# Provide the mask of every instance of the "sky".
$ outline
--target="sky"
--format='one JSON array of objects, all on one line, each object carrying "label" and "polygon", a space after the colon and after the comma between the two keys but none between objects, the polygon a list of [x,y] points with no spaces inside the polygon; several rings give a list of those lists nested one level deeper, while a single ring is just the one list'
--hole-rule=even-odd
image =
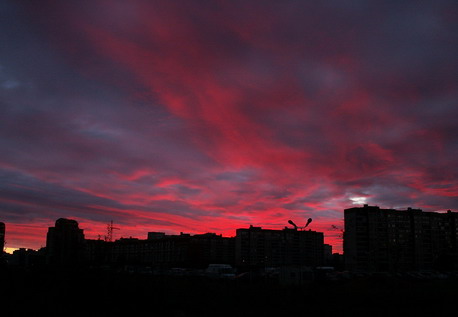
[{"label": "sky", "polygon": [[415,1],[378,1],[356,0],[300,1],[238,0],[20,1],[0,1],[0,221],[6,223],[6,248],[38,248],[46,245],[46,231],[59,218],[76,219],[89,240],[105,236],[108,222],[115,224],[114,239],[130,236],[145,239],[148,231],[160,231],[168,234],[213,232],[234,237],[236,229],[251,225],[282,230],[290,219],[301,227],[311,217],[310,230],[324,232],[325,242],[333,245],[334,252],[342,252],[343,209],[366,204],[395,209],[420,208],[426,211],[458,211],[458,4],[455,0]]}]

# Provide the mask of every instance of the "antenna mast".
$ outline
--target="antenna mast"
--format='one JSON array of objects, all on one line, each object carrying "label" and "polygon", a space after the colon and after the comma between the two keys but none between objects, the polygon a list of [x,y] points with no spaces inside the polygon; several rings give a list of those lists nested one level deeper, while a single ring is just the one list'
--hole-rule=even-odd
[{"label": "antenna mast", "polygon": [[109,224],[107,226],[107,236],[105,236],[105,241],[110,242],[114,241],[113,240],[113,230],[120,230],[120,228],[114,227],[113,224],[113,220],[111,220]]}]

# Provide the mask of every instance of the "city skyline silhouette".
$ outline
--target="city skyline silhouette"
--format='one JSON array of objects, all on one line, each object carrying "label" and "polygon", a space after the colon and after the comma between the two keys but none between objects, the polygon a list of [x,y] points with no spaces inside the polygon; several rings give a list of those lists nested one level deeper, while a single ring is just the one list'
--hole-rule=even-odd
[{"label": "city skyline silhouette", "polygon": [[[87,239],[97,240],[114,241],[118,239],[133,238],[140,239],[144,239],[149,232],[154,232],[155,228],[154,227],[150,228],[136,236],[134,236],[127,234],[123,234],[122,229],[115,226],[113,220],[108,221],[110,222],[98,226],[102,231],[98,233],[93,232],[89,235],[84,234]],[[332,249],[334,253],[338,253],[343,254],[343,247],[344,243],[343,239],[344,233],[344,224],[343,222],[340,226],[332,225],[330,226],[329,231],[336,235],[337,234],[337,238],[334,242],[334,244],[327,242],[326,233],[324,233],[324,243],[329,245]],[[4,251],[7,253],[11,253],[15,250],[22,249],[32,249],[37,250],[44,247],[46,243],[46,232],[41,239],[36,238],[39,242],[40,247],[31,247],[24,245],[18,245],[14,248],[8,247],[8,241],[3,236]],[[278,230],[289,227],[298,230],[304,230],[307,228],[311,230],[308,226],[312,223],[312,218],[303,221],[303,226],[297,226],[295,222],[290,219],[281,226],[274,227],[269,229]],[[187,232],[186,234],[196,235],[201,234],[216,234],[222,236],[224,235],[222,233],[206,231],[205,229],[200,232]],[[225,237],[234,237],[238,229],[234,229],[233,234],[225,235]],[[166,234],[183,234],[183,231],[173,231]],[[414,208],[408,207],[404,209],[397,209],[391,208],[388,210],[411,210]],[[421,209],[415,209],[423,212],[440,214],[445,212],[428,212]],[[364,204],[364,206],[349,207],[352,208],[359,208],[369,206],[368,204]],[[49,227],[49,223],[43,230]],[[83,227],[82,227],[83,231],[87,230]],[[67,219],[75,219],[71,217]],[[449,208],[447,212],[451,211]],[[251,228],[252,224],[249,225]]]},{"label": "city skyline silhouette", "polygon": [[200,0],[58,1],[6,0],[0,2],[0,223],[0,247],[8,252],[0,256],[0,303],[5,316],[153,316],[166,317],[315,315],[320,316],[450,316],[455,313],[458,288],[457,216],[458,206],[458,75],[458,2],[453,0],[420,1],[302,0]]},{"label": "city skyline silhouette", "polygon": [[[388,209],[367,205],[345,209],[344,228],[342,234],[344,253],[340,254],[334,251],[331,245],[325,243],[325,234],[306,228],[313,222],[310,217],[304,226],[298,227],[294,221],[288,220],[290,227],[286,226],[282,230],[265,228],[251,225],[247,228],[237,228],[235,236],[229,237],[214,233],[195,234],[183,233],[170,235],[164,232],[150,231],[141,238],[133,237],[113,239],[113,229],[121,229],[114,226],[112,220],[107,226],[107,236],[98,235],[98,239],[88,239],[76,220],[61,217],[55,221],[55,226],[48,227],[46,238],[46,246],[36,250],[21,248],[10,254],[2,252],[2,260],[6,265],[11,258],[13,265],[34,266],[67,267],[97,267],[124,266],[123,270],[128,266],[138,266],[144,269],[198,268],[204,269],[213,265],[226,265],[240,271],[260,270],[267,275],[267,269],[289,268],[294,266],[314,270],[327,267],[331,270],[370,273],[381,272],[392,273],[419,272],[427,270],[451,271],[458,270],[458,213],[449,210],[445,213],[427,212],[420,209],[408,208],[404,210]],[[4,251],[6,231],[4,223],[0,221],[0,247]]]},{"label": "city skyline silhouette", "polygon": [[[395,210],[366,205],[345,209],[344,255],[333,253],[324,243],[324,234],[307,228],[313,222],[309,219],[302,227],[292,220],[281,230],[269,229],[253,226],[237,229],[236,237],[225,237],[213,233],[168,235],[163,232],[150,232],[142,239],[132,237],[116,239],[107,236],[102,239],[86,239],[76,220],[59,217],[47,230],[46,247],[37,251],[24,249],[15,250],[12,255],[0,254],[0,297],[6,304],[3,311],[17,314],[44,313],[49,316],[79,316],[89,311],[95,315],[155,314],[162,316],[212,316],[217,312],[222,316],[261,314],[267,316],[278,316],[285,313],[298,314],[306,309],[310,313],[333,317],[338,311],[344,314],[373,313],[376,306],[380,315],[403,313],[419,316],[449,316],[454,307],[458,276],[458,213],[449,210],[445,213],[425,212],[419,209]],[[0,223],[0,243],[6,226]],[[111,221],[106,229],[109,234],[115,227]],[[25,300],[30,305],[19,305]]]}]

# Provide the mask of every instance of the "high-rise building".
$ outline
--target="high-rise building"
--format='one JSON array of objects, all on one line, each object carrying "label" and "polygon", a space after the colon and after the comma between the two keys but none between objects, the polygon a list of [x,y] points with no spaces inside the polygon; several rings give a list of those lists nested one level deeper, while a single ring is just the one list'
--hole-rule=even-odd
[{"label": "high-rise building", "polygon": [[458,213],[448,211],[447,213],[425,212],[420,209],[409,208],[406,210],[382,209],[377,206],[365,206],[345,209],[344,214],[345,225],[344,242],[344,252],[346,268],[353,271],[403,271],[429,269],[453,269],[457,263]]},{"label": "high-rise building", "polygon": [[236,265],[239,267],[276,267],[292,265],[315,267],[323,265],[324,251],[324,237],[323,233],[309,230],[308,231],[285,228],[281,230],[263,229],[259,227],[250,226],[249,228],[236,229]]},{"label": "high-rise building", "polygon": [[82,264],[84,258],[84,246],[85,242],[83,230],[79,228],[77,221],[69,219],[61,218],[56,221],[55,227],[49,227],[48,229],[46,245],[47,260],[49,264],[70,266]]}]

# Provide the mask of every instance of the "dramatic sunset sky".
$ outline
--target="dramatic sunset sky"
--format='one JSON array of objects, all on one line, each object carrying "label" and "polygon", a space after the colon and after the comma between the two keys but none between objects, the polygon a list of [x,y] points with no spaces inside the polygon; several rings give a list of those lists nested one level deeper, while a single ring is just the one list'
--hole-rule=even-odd
[{"label": "dramatic sunset sky", "polygon": [[115,238],[132,236],[144,239],[148,231],[199,233],[212,232],[234,237],[236,229],[252,225],[282,230],[290,218],[300,226],[313,217],[310,229],[325,232],[325,242],[333,245],[336,252],[342,251],[343,209],[367,203],[385,208],[420,208],[426,211],[458,210],[458,1],[372,1],[364,0],[294,1],[242,0],[16,1],[0,2],[0,221],[6,223],[7,248],[39,248],[45,245],[47,229],[61,216],[77,220],[89,240],[106,234],[106,225],[112,220],[117,228]]}]

